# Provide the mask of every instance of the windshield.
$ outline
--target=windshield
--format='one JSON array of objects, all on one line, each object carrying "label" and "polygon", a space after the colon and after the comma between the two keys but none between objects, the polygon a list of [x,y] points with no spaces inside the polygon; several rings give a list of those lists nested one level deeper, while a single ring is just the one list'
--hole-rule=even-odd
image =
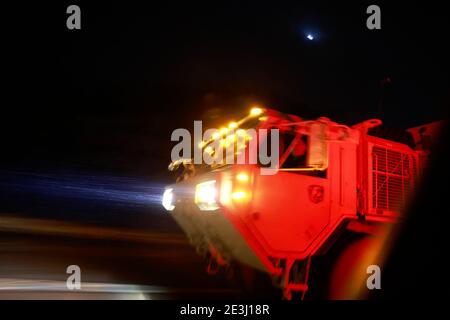
[{"label": "windshield", "polygon": [[327,164],[327,152],[325,132],[325,122],[304,121],[296,116],[284,115],[266,110],[264,114],[250,115],[237,122],[232,122],[227,126],[220,129],[209,129],[204,132],[203,139],[194,150],[197,160],[191,159],[184,163],[181,171],[188,177],[232,165],[248,164],[277,170],[297,172],[305,171],[326,170]]},{"label": "windshield", "polygon": [[238,164],[246,164],[250,163],[249,154],[248,150],[252,150],[256,144],[258,140],[257,134],[259,125],[262,122],[258,119],[250,119],[242,124],[235,130],[231,131],[221,139],[215,142],[211,142],[204,150],[204,152],[213,151],[209,153],[213,158],[210,164],[205,163],[199,166],[199,169],[207,170],[211,170],[229,165]]}]

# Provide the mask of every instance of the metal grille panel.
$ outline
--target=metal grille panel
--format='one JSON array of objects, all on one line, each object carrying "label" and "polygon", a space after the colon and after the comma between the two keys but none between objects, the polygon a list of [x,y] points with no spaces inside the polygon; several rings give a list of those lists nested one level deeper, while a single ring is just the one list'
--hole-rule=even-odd
[{"label": "metal grille panel", "polygon": [[403,207],[412,189],[413,179],[415,168],[415,162],[413,157],[409,154],[391,150],[383,147],[375,146],[372,149],[372,207],[376,209],[392,211],[398,211]]}]

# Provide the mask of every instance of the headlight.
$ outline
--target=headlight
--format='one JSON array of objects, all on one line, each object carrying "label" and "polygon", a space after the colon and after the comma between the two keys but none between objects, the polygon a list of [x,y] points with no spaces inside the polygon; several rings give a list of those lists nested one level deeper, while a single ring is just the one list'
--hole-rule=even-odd
[{"label": "headlight", "polygon": [[195,196],[195,202],[200,209],[206,211],[212,211],[218,209],[219,207],[216,200],[217,196],[216,182],[214,179],[209,181],[203,182],[196,185]]},{"label": "headlight", "polygon": [[171,188],[169,188],[164,191],[162,202],[163,207],[168,211],[172,211],[175,207],[174,204],[174,200],[173,189]]}]

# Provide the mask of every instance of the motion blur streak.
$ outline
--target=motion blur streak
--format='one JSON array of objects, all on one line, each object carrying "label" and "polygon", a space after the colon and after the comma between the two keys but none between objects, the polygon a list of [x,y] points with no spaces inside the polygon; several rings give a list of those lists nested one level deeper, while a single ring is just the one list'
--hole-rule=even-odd
[{"label": "motion blur streak", "polygon": [[[31,291],[35,290],[44,291],[68,291],[66,282],[62,281],[38,280],[28,279],[9,279],[0,279],[0,291]],[[168,291],[164,287],[152,286],[143,286],[124,284],[93,283],[92,283],[88,282],[83,284],[81,290],[85,292],[99,292],[122,293],[132,293],[153,292],[159,293]]]},{"label": "motion blur streak", "polygon": [[150,182],[142,179],[127,177],[68,174],[46,174],[29,172],[9,171],[0,171],[0,188],[6,190],[20,193],[40,195],[54,197],[113,202],[117,205],[126,206],[159,206],[161,202],[161,197],[164,191],[164,185],[161,183]]},{"label": "motion blur streak", "polygon": [[[25,172],[11,170],[0,170],[0,300],[5,299],[171,299],[183,297],[234,297],[242,293],[234,288],[226,279],[210,279],[203,273],[204,261],[196,255],[185,236],[177,227],[161,205],[163,186],[158,179],[149,179],[100,174],[59,173]],[[68,290],[66,286],[68,265],[78,265],[81,270],[81,290]]]},{"label": "motion blur streak", "polygon": [[[159,232],[155,230],[146,230],[145,232],[124,228],[98,227],[72,222],[67,222],[56,220],[15,217],[1,213],[0,226],[0,232],[10,232],[43,235],[55,235],[77,237],[88,239],[119,240],[138,243],[176,245],[182,245],[186,243],[183,235],[176,234],[165,232]],[[5,250],[5,246],[0,242],[0,248]]]},{"label": "motion blur streak", "polygon": [[186,293],[209,294],[213,293],[232,294],[237,292],[230,289],[193,289],[187,290],[183,288],[178,288],[148,285],[120,284],[99,283],[89,282],[83,283],[81,289],[76,291],[68,291],[66,285],[66,281],[39,280],[27,279],[0,279],[0,299],[11,299],[15,298],[26,299],[32,299],[36,298],[43,299],[87,299],[84,295],[88,294],[90,298],[101,299],[115,299],[136,300],[159,299],[168,299],[172,293]]}]

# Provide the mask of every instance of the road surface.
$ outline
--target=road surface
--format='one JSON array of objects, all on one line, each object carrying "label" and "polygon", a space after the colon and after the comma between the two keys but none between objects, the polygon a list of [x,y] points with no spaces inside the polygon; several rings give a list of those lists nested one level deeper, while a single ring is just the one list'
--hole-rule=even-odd
[{"label": "road surface", "polygon": [[[85,226],[48,220],[6,216],[2,214],[0,225],[0,299],[149,299],[214,298],[238,298],[243,296],[235,284],[231,282],[224,276],[211,277],[205,274],[205,261],[198,256],[181,233],[165,233],[150,231],[146,232],[129,230]],[[68,290],[66,283],[69,276],[65,271],[69,265],[78,265],[81,269],[81,290]]]}]

